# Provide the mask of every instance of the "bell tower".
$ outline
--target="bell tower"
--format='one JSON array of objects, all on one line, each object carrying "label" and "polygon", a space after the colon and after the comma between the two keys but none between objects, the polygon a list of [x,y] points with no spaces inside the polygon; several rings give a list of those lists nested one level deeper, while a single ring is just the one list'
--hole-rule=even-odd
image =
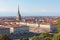
[{"label": "bell tower", "polygon": [[19,4],[18,6],[18,10],[16,18],[16,20],[21,20],[21,15],[19,9]]}]

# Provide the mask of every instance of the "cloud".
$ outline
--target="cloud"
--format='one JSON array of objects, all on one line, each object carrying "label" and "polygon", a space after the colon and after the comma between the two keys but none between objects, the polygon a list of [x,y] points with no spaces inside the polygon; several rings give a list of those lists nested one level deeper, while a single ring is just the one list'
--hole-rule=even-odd
[{"label": "cloud", "polygon": [[[40,12],[44,13],[42,12],[49,13],[60,13],[60,9],[54,8],[56,9],[51,8],[51,9],[39,8],[27,8],[21,7],[20,10],[21,13],[42,13]],[[12,7],[4,6],[0,6],[0,12],[12,12],[17,13],[18,9],[17,11],[17,7]]]},{"label": "cloud", "polygon": [[17,12],[17,10],[13,8],[9,8],[3,7],[1,8],[0,6],[0,12],[4,12],[2,13],[7,12]]},{"label": "cloud", "polygon": [[15,12],[13,13],[17,12],[17,8],[14,4],[12,7],[12,4],[7,2],[7,3],[4,1],[0,1],[0,13],[11,12]]},{"label": "cloud", "polygon": [[44,12],[47,13],[45,12],[50,13],[60,13],[60,9],[26,9],[28,8],[24,9],[26,8],[20,10],[22,11],[20,12],[25,13],[39,13]]}]

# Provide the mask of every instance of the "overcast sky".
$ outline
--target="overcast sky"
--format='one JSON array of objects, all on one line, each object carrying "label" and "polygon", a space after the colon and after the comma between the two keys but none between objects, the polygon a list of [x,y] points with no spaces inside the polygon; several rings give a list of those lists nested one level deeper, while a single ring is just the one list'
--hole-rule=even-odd
[{"label": "overcast sky", "polygon": [[60,0],[0,0],[0,16],[16,16],[18,9],[18,3],[19,5],[20,9],[19,7],[21,15],[24,16],[60,16]]}]

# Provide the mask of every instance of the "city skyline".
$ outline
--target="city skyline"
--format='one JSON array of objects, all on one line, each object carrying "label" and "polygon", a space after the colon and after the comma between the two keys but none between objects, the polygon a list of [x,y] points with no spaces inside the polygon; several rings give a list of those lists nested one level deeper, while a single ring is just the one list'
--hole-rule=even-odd
[{"label": "city skyline", "polygon": [[59,3],[60,5],[60,0],[0,0],[0,16],[16,16],[18,9],[18,5],[19,3],[20,11],[22,16],[60,16],[60,7]]}]

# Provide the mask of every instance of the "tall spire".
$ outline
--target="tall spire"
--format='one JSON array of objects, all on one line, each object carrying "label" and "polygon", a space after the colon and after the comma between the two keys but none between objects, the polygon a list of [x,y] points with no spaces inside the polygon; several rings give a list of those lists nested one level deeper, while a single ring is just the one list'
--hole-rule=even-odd
[{"label": "tall spire", "polygon": [[21,17],[19,9],[19,4],[18,6],[18,11],[17,16],[17,20],[21,20]]}]

